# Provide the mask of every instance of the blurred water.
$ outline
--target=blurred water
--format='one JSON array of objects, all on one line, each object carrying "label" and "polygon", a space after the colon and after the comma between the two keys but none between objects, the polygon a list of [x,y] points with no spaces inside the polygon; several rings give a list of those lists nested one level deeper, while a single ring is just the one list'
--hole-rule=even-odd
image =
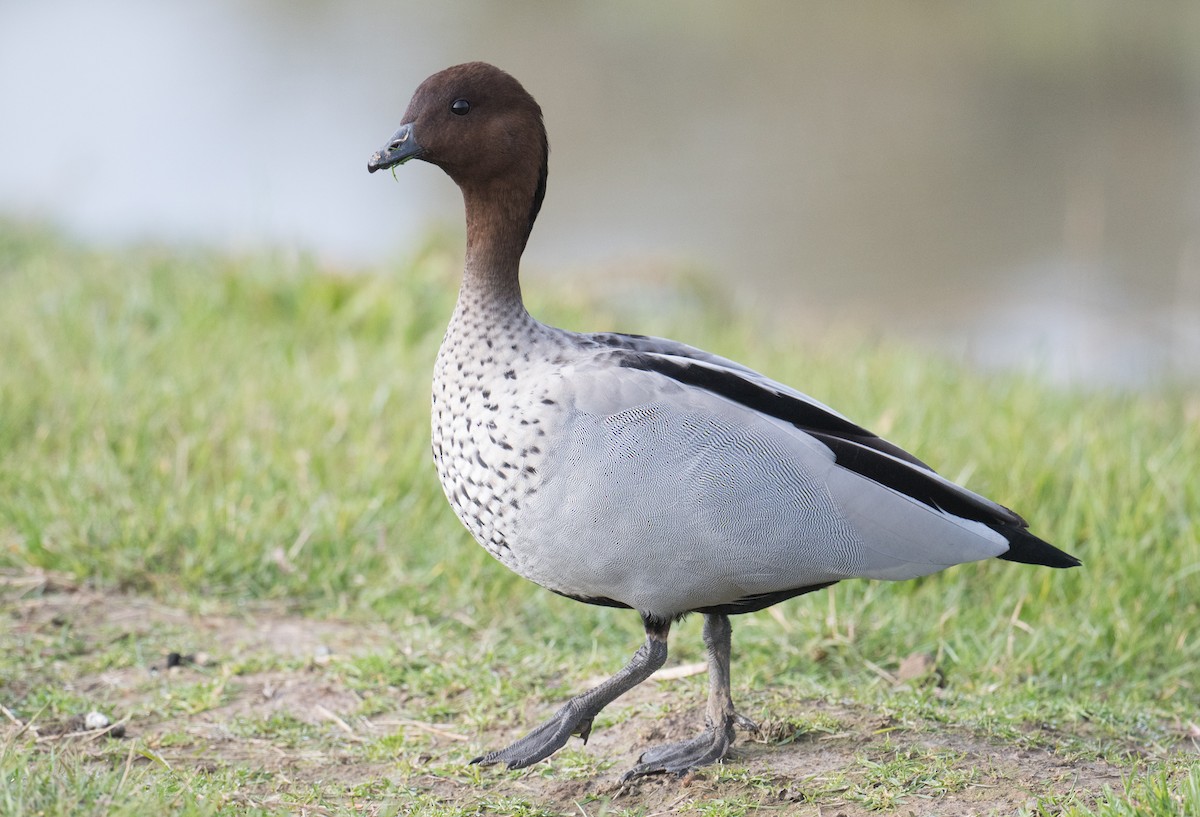
[{"label": "blurred water", "polygon": [[617,2],[604,4],[443,2],[316,2],[0,0],[0,214],[48,220],[89,239],[110,243],[138,239],[306,248],[333,264],[372,262],[402,254],[432,224],[459,224],[458,193],[432,166],[406,166],[398,183],[365,173],[365,158],[393,132],[413,87],[436,69],[468,59],[488,59],[517,75],[543,105],[552,143],[550,192],[528,253],[527,275],[574,274],[651,259],[694,265],[728,279],[749,306],[815,329],[846,321],[953,350],[983,366],[1034,366],[1061,380],[1134,385],[1200,373],[1200,4],[1179,2],[837,3]]}]

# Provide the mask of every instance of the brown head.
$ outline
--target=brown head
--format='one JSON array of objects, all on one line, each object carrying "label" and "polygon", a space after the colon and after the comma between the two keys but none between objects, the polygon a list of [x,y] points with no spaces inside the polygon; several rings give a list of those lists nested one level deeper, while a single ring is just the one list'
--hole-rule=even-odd
[{"label": "brown head", "polygon": [[522,221],[519,242],[522,248],[544,197],[547,173],[548,143],[540,108],[531,95],[509,74],[484,62],[475,62],[452,66],[429,77],[418,87],[407,108],[402,125],[384,147],[372,155],[368,163],[369,172],[390,168],[416,158],[441,167],[461,188],[467,201],[468,221],[472,218],[473,200],[480,202],[478,216],[494,220],[506,211]]}]

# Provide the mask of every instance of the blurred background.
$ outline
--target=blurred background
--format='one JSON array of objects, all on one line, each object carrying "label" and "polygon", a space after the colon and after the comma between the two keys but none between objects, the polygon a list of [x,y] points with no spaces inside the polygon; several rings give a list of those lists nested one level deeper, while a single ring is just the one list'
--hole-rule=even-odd
[{"label": "blurred background", "polygon": [[46,223],[100,245],[146,240],[244,250],[284,247],[345,269],[401,258],[438,226],[461,230],[461,204],[453,184],[430,165],[406,166],[395,181],[365,172],[366,159],[395,129],[413,89],[431,72],[472,58],[493,62],[517,76],[542,104],[552,144],[549,194],[527,254],[526,276],[595,275],[607,268],[682,267],[717,277],[753,311],[816,331],[842,324],[937,347],[984,367],[1031,367],[1063,383],[1127,386],[1200,378],[1200,4],[1193,2],[825,2],[410,2],[94,0],[0,1],[0,218]]}]

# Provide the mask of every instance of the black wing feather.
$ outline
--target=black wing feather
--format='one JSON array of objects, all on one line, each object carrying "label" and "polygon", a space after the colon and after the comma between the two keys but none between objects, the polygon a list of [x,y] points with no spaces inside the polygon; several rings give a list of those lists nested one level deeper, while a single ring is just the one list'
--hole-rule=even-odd
[{"label": "black wing feather", "polygon": [[745,377],[742,373],[701,362],[693,362],[677,357],[643,353],[621,355],[619,365],[658,373],[684,384],[714,393],[766,415],[788,422],[809,434],[831,449],[838,465],[941,511],[984,524],[1009,540],[1010,549],[998,559],[1057,567],[1068,567],[1080,564],[1078,560],[1028,532],[1025,520],[1011,510],[983,498],[942,479],[927,465],[906,451],[863,428],[819,406]]},{"label": "black wing feather", "polygon": [[839,465],[937,508],[977,521],[1023,524],[1019,516],[998,514],[992,503],[985,503],[938,478],[930,467],[902,449],[854,423],[811,403],[748,379],[737,372],[675,358],[649,354],[622,356],[621,365],[656,372],[684,384],[714,393],[761,413],[787,422],[820,440],[832,450]]},{"label": "black wing feather", "polygon": [[767,415],[786,421],[804,430],[824,432],[882,452],[932,472],[930,467],[908,452],[854,423],[828,411],[817,405],[798,399],[787,393],[773,390],[744,377],[738,372],[655,355],[628,355],[621,360],[622,366],[658,372],[679,382],[709,391]]}]

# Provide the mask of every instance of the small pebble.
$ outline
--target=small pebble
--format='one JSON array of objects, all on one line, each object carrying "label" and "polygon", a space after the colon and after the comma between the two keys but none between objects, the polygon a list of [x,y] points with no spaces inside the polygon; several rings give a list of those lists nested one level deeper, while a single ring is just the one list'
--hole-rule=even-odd
[{"label": "small pebble", "polygon": [[84,727],[88,730],[102,729],[108,726],[111,722],[109,718],[100,712],[95,711],[91,711],[84,717]]}]

